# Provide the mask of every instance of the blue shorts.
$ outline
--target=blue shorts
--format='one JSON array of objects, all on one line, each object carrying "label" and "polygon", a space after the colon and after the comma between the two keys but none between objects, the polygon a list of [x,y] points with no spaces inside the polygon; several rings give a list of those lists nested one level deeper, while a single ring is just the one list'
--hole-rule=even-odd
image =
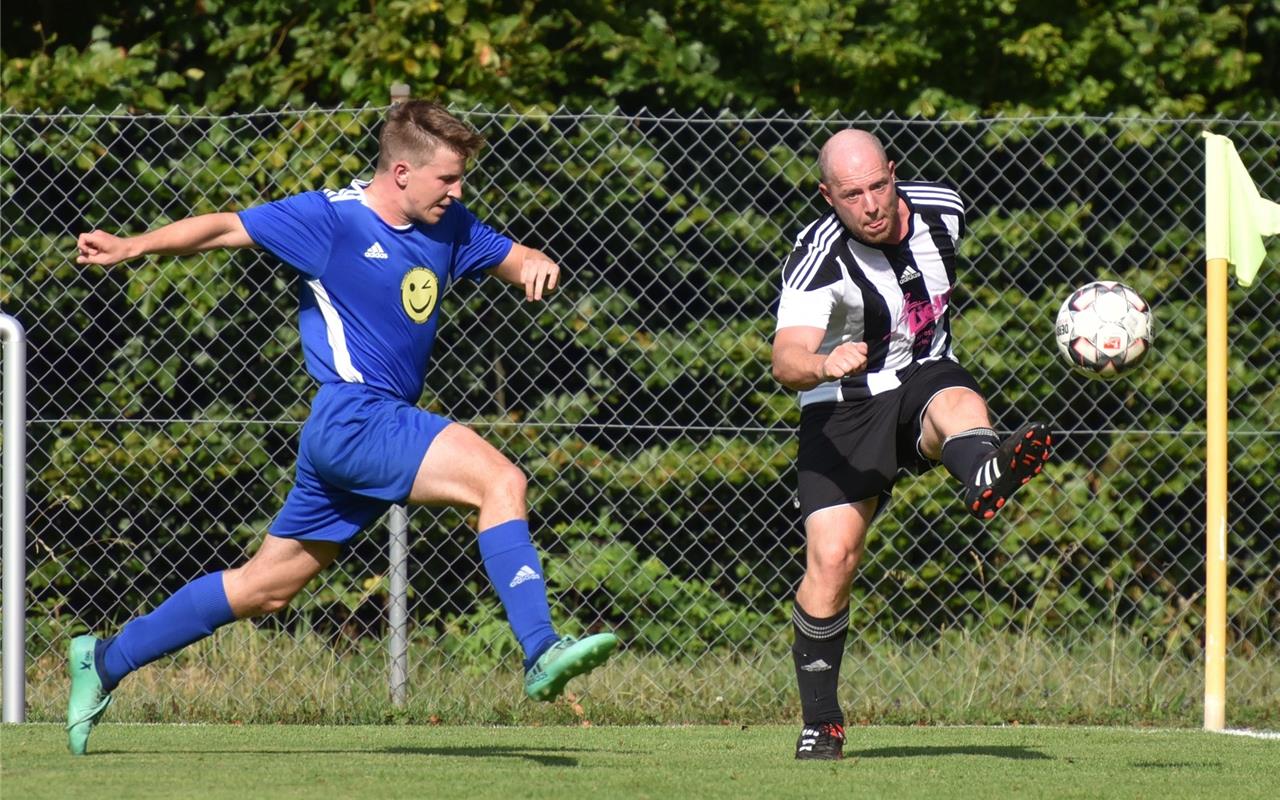
[{"label": "blue shorts", "polygon": [[397,397],[354,383],[327,383],[320,386],[301,434],[295,484],[268,531],[278,537],[343,543],[377,520],[392,504],[406,501],[421,463],[435,436],[451,421],[418,408]]}]

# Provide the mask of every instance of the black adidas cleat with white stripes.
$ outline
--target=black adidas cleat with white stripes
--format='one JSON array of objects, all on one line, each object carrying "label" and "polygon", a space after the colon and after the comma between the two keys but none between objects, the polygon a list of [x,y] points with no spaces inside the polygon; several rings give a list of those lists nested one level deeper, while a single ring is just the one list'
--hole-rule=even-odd
[{"label": "black adidas cleat with white stripes", "polygon": [[843,758],[843,748],[845,741],[845,733],[842,725],[834,722],[826,722],[815,725],[804,725],[796,746],[796,759],[805,760],[838,760]]},{"label": "black adidas cleat with white stripes", "polygon": [[1041,471],[1050,454],[1052,441],[1050,429],[1045,423],[1031,422],[1024,425],[1002,442],[995,454],[982,463],[967,484],[964,501],[966,509],[979,520],[990,520],[1003,507],[1014,492]]}]

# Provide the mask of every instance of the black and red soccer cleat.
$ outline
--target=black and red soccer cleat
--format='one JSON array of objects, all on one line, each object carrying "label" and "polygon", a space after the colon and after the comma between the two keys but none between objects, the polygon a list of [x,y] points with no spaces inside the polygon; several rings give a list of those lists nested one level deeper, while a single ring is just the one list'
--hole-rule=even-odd
[{"label": "black and red soccer cleat", "polygon": [[845,735],[843,726],[832,721],[810,726],[806,724],[803,728],[796,745],[796,759],[805,760],[842,760]]},{"label": "black and red soccer cleat", "polygon": [[964,499],[966,509],[979,520],[990,520],[1004,506],[1015,491],[1041,472],[1049,456],[1052,442],[1051,432],[1046,424],[1038,422],[1028,422],[1003,441],[995,453],[981,464],[967,484]]}]

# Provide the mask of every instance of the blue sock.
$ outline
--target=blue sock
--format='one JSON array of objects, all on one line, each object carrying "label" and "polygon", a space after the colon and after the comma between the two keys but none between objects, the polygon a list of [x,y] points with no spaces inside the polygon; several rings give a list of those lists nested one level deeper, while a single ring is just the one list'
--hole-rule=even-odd
[{"label": "blue sock", "polygon": [[223,587],[223,575],[220,571],[205,575],[185,585],[151,613],[131,620],[117,635],[99,644],[95,652],[95,661],[104,690],[110,691],[127,675],[144,665],[212,634],[215,629],[235,620]]},{"label": "blue sock", "polygon": [[479,548],[486,571],[506,611],[509,623],[525,654],[524,665],[526,671],[558,638],[552,626],[544,581],[537,551],[532,545],[527,520],[515,519],[486,529],[478,534]]}]

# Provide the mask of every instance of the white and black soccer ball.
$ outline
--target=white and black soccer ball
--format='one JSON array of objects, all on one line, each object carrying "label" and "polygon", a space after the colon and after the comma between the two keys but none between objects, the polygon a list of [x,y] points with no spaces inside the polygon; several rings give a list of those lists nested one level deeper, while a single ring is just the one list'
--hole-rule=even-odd
[{"label": "white and black soccer ball", "polygon": [[1065,360],[1079,372],[1094,378],[1112,379],[1132,369],[1142,362],[1151,347],[1153,327],[1150,306],[1130,287],[1114,281],[1099,281],[1087,284],[1075,290],[1062,305],[1057,317],[1055,333],[1059,349]]}]

